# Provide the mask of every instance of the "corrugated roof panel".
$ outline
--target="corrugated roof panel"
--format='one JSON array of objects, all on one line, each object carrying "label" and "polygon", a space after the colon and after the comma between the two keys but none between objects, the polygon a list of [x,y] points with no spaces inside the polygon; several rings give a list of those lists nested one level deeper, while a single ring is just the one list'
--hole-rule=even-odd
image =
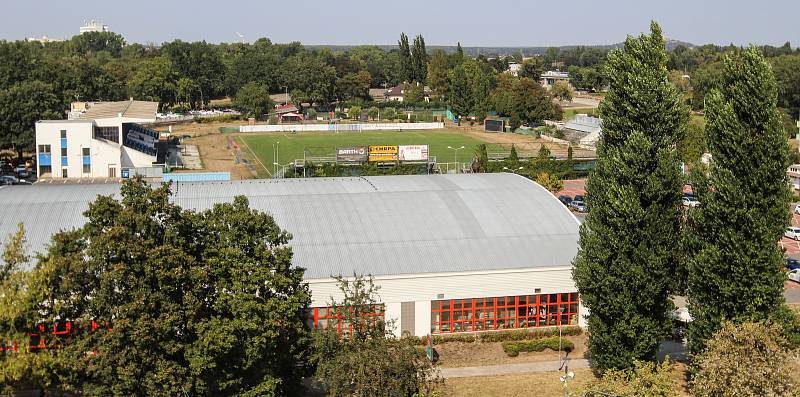
[{"label": "corrugated roof panel", "polygon": [[[393,176],[180,183],[175,186],[173,200],[184,208],[198,210],[210,209],[215,203],[230,202],[238,195],[248,196],[251,207],[271,214],[278,224],[295,236],[290,243],[295,253],[295,263],[307,269],[306,278],[324,278],[337,274],[360,273],[378,275],[471,271],[552,266],[568,266],[577,251],[578,222],[549,192],[530,181],[514,174],[475,174],[468,175]],[[118,194],[119,184],[38,184],[33,186],[15,186],[0,188],[0,202],[5,203],[5,214],[0,220],[0,237],[14,232],[17,222],[25,223],[31,248],[41,252],[54,232],[79,226],[85,222],[82,213],[98,194]]]}]

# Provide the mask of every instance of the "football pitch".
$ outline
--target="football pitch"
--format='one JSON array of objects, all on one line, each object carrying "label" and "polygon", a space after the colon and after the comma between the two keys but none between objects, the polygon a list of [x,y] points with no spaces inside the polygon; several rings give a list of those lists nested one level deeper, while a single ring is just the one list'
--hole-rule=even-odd
[{"label": "football pitch", "polygon": [[[273,163],[285,164],[304,158],[304,153],[309,157],[335,157],[335,151],[337,147],[363,146],[375,145],[429,145],[429,156],[436,157],[438,162],[454,162],[454,151],[446,147],[450,146],[456,148],[464,146],[464,149],[458,150],[458,162],[464,162],[471,158],[477,145],[485,142],[462,133],[444,130],[438,131],[422,131],[389,131],[343,132],[336,133],[328,132],[280,133],[252,135],[241,135],[237,137],[243,151],[251,151],[265,167],[271,169]],[[278,149],[278,160],[274,158],[274,146],[277,142]]]}]

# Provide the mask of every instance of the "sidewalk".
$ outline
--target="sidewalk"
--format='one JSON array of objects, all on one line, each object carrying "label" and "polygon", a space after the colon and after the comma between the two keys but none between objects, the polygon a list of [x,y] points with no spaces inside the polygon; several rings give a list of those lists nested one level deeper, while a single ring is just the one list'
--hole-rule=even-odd
[{"label": "sidewalk", "polygon": [[[440,368],[441,376],[445,378],[454,378],[484,376],[503,375],[523,373],[550,372],[554,372],[558,371],[560,365],[559,361],[544,361],[538,362],[511,364],[471,367]],[[567,359],[566,364],[569,369],[589,368],[589,362],[585,359]]]}]

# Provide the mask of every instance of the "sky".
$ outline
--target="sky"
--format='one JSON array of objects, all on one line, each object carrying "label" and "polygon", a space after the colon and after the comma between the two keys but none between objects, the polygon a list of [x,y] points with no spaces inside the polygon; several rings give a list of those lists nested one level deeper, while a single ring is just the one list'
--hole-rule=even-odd
[{"label": "sky", "polygon": [[557,1],[519,0],[367,0],[317,1],[231,0],[221,1],[149,0],[13,1],[9,0],[0,11],[0,39],[12,40],[33,37],[69,38],[77,33],[84,20],[96,20],[110,26],[112,31],[122,34],[128,42],[160,43],[178,38],[185,41],[232,42],[240,40],[237,32],[251,42],[260,37],[267,37],[278,43],[297,41],[307,44],[396,44],[401,31],[412,37],[422,33],[427,45],[454,45],[460,41],[463,46],[542,46],[614,44],[623,41],[626,36],[648,30],[650,20],[656,19],[662,26],[666,37],[696,44],[760,44],[781,45],[789,40],[795,48],[800,44],[800,0],[763,0],[759,2],[739,0],[588,0]]}]

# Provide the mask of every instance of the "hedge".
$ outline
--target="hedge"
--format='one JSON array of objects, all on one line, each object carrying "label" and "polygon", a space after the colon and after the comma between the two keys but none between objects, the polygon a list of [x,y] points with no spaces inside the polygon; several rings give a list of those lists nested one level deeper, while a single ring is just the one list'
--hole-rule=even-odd
[{"label": "hedge", "polygon": [[[514,357],[518,356],[520,352],[540,352],[549,349],[555,351],[559,350],[559,337],[549,337],[549,338],[529,340],[513,341],[503,342],[502,345],[504,352],[510,357]],[[561,349],[566,352],[571,352],[574,348],[574,344],[570,341],[566,339],[561,339]]]},{"label": "hedge", "polygon": [[[445,335],[436,335],[432,336],[432,341],[434,345],[451,342],[461,342],[468,343],[481,342],[485,343],[494,342],[517,341],[524,340],[533,340],[550,337],[559,336],[559,329],[556,327],[547,327],[545,328],[536,328],[519,330],[497,331],[493,331],[478,333],[469,333]],[[569,326],[567,327],[562,327],[561,332],[562,336],[573,336],[582,334],[583,330],[579,327],[575,326]],[[423,345],[427,344],[427,336],[423,336],[419,338],[419,344]]]}]

